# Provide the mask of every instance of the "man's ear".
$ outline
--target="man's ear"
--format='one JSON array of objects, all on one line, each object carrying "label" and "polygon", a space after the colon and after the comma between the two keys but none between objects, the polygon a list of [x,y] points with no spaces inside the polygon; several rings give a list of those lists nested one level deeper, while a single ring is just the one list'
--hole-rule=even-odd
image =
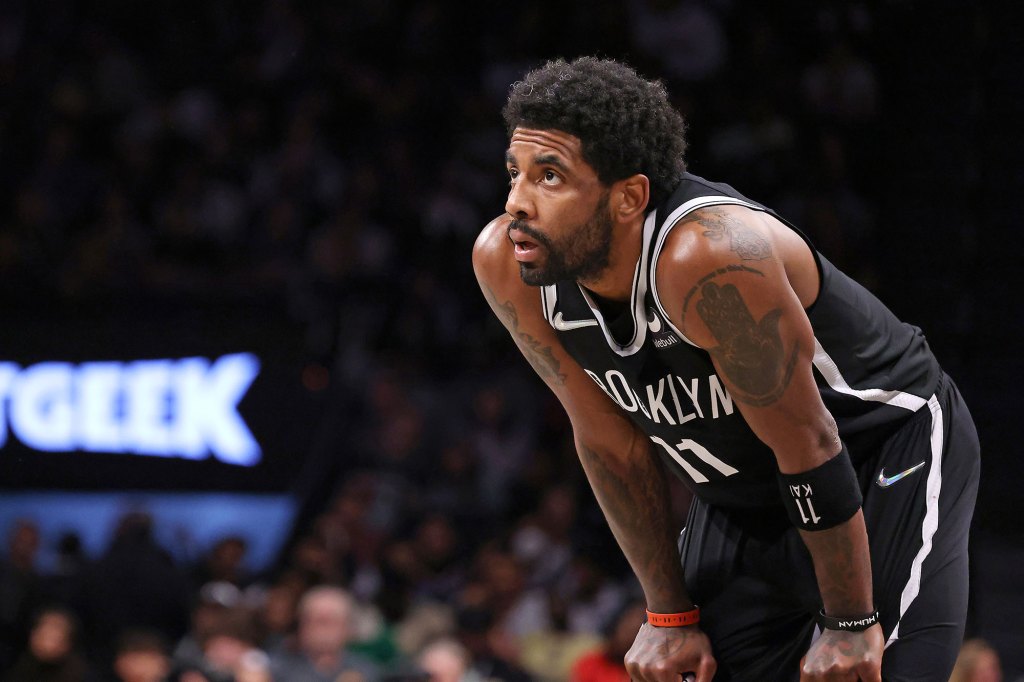
[{"label": "man's ear", "polygon": [[650,183],[648,177],[642,174],[635,174],[613,183],[611,194],[612,200],[613,217],[623,222],[630,222],[644,215],[648,206],[650,195]]}]

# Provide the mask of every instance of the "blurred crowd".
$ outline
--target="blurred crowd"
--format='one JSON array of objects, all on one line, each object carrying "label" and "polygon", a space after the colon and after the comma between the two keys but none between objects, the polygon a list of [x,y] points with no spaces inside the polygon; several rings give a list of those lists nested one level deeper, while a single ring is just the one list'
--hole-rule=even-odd
[{"label": "blurred crowd", "polygon": [[[643,599],[634,582],[608,567],[616,561],[583,548],[576,552],[569,536],[571,503],[564,490],[554,491],[507,539],[485,542],[471,554],[458,548],[453,528],[439,516],[423,519],[410,539],[391,543],[381,556],[373,556],[379,546],[362,492],[354,488],[343,493],[278,571],[256,576],[245,570],[246,540],[225,536],[194,564],[177,563],[152,538],[152,518],[136,511],[123,516],[102,558],[87,561],[72,534],[62,538],[57,568],[45,574],[35,568],[40,536],[31,521],[21,521],[12,529],[0,569],[0,681],[14,682],[630,682],[623,660],[645,616]],[[1002,682],[999,655],[983,640],[973,638],[964,644],[950,682]]]},{"label": "blurred crowd", "polygon": [[[194,565],[178,565],[152,538],[152,519],[135,511],[123,517],[107,550],[95,561],[86,560],[72,535],[63,540],[58,568],[45,574],[35,568],[39,532],[28,520],[13,527],[0,571],[0,679],[12,682],[84,681],[285,682],[412,680],[453,682],[491,679],[500,680],[623,679],[622,659],[644,615],[642,606],[625,583],[611,578],[600,557],[570,553],[564,537],[564,500],[547,502],[548,510],[519,528],[510,544],[488,544],[467,561],[453,546],[453,531],[437,519],[424,519],[412,541],[390,545],[380,568],[364,565],[348,577],[334,557],[367,560],[374,551],[361,494],[342,497],[322,521],[336,526],[321,537],[350,548],[328,547],[311,539],[297,546],[282,570],[256,577],[245,569],[247,544],[243,538],[225,537]],[[587,677],[587,673],[617,673],[617,677]]]},{"label": "blurred crowd", "polygon": [[635,585],[592,547],[575,551],[567,534],[572,524],[572,500],[565,490],[552,491],[532,517],[523,520],[509,538],[484,543],[471,552],[459,544],[452,526],[439,515],[421,520],[410,538],[383,545],[363,490],[353,486],[338,498],[278,570],[255,576],[246,571],[246,539],[225,536],[194,564],[177,562],[153,540],[152,518],[136,511],[123,516],[106,551],[96,561],[85,558],[73,535],[64,537],[57,569],[43,574],[35,568],[40,536],[31,521],[20,522],[11,532],[0,572],[0,680],[7,682],[164,682],[293,682],[411,680],[450,682],[557,680],[625,682],[622,660],[645,614]]},{"label": "blurred crowd", "polygon": [[503,210],[503,134],[499,112],[509,84],[546,57],[594,52],[625,58],[643,73],[662,77],[689,121],[694,171],[728,181],[806,227],[829,253],[856,272],[871,265],[857,255],[873,229],[870,174],[881,93],[872,60],[874,20],[866,4],[821,2],[814,13],[739,6],[731,1],[638,0],[585,11],[536,1],[505,8],[460,7],[457,22],[441,0],[412,0],[290,3],[279,0],[128,4],[110,1],[13,0],[0,7],[1,149],[6,162],[0,170],[0,273],[6,298],[81,299],[169,296],[276,299],[309,328],[310,351],[360,366],[357,345],[425,357],[446,356],[468,344],[464,325],[482,314],[465,287],[472,286],[467,252],[482,224]]},{"label": "blurred crowd", "polygon": [[[325,445],[339,463],[321,504],[307,516],[278,565],[255,576],[245,572],[245,538],[225,538],[193,564],[176,563],[153,540],[150,518],[127,515],[101,559],[87,560],[73,535],[63,539],[57,570],[42,575],[34,566],[39,536],[30,519],[14,528],[0,571],[0,679],[219,682],[377,680],[626,682],[621,660],[642,618],[641,596],[590,495],[557,403],[534,381],[477,293],[468,256],[477,231],[503,209],[505,136],[499,114],[509,84],[546,58],[591,53],[624,58],[642,73],[662,78],[690,127],[691,169],[772,206],[806,230],[831,260],[872,287],[880,276],[866,249],[876,228],[881,111],[887,89],[877,66],[881,20],[875,3],[837,2],[767,6],[730,0],[633,0],[582,7],[531,0],[507,6],[422,0],[149,2],[9,0],[0,7],[0,294],[4,304],[208,300],[270,303],[302,329],[308,358],[351,396],[345,428]],[[677,493],[680,515],[689,500]]]}]

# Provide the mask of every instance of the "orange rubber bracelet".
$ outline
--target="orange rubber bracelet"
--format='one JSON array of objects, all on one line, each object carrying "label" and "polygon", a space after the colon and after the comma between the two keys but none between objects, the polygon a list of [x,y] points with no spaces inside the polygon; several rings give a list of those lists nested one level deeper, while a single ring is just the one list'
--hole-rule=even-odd
[{"label": "orange rubber bracelet", "polygon": [[692,610],[680,613],[667,614],[655,613],[647,610],[647,623],[656,627],[679,627],[693,625],[698,623],[700,619],[700,612],[699,608],[695,606]]}]

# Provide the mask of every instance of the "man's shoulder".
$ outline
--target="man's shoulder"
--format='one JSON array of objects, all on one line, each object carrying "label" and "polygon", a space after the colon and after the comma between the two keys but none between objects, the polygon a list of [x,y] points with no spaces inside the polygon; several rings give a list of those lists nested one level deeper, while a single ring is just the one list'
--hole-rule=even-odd
[{"label": "man's shoulder", "polygon": [[357,652],[345,651],[339,660],[334,670],[325,673],[317,670],[310,660],[300,653],[281,648],[270,652],[271,667],[277,676],[298,682],[321,682],[325,679],[334,679],[344,672],[353,671],[361,673],[368,682],[372,682],[380,676],[381,668],[377,663],[369,658]]},{"label": "man's shoulder", "polygon": [[506,213],[495,218],[486,224],[478,235],[473,248],[473,257],[474,267],[479,264],[494,265],[499,258],[503,258],[507,255],[509,248],[509,241],[507,237],[507,229],[512,218]]},{"label": "man's shoulder", "polygon": [[342,664],[343,668],[377,674],[381,668],[380,664],[365,654],[357,651],[347,651],[343,659]]},{"label": "man's shoulder", "polygon": [[539,306],[540,299],[536,289],[523,283],[513,251],[513,246],[507,235],[507,228],[511,219],[506,213],[487,223],[479,235],[474,246],[472,259],[474,271],[482,290],[493,306],[499,302],[512,301],[519,308],[534,302]]},{"label": "man's shoulder", "polygon": [[660,274],[665,264],[675,272],[696,272],[702,269],[725,266],[730,263],[764,260],[772,256],[772,231],[765,225],[763,213],[742,205],[718,204],[695,209],[682,215],[672,225],[664,225],[662,229],[668,232],[663,237],[657,265]]}]

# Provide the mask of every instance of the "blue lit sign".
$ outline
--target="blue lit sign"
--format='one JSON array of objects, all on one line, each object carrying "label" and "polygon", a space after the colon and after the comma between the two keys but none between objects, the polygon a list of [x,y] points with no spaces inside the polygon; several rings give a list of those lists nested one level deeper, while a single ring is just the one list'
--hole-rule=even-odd
[{"label": "blue lit sign", "polygon": [[61,362],[42,362],[23,368],[13,362],[0,362],[0,449],[7,443],[8,429],[25,445],[39,451],[58,452],[80,451],[201,459],[211,456],[224,463],[249,467],[260,463],[261,449],[238,410],[238,405],[259,373],[260,361],[250,353],[225,355],[212,361],[202,357],[115,362],[91,362],[76,364]]}]

